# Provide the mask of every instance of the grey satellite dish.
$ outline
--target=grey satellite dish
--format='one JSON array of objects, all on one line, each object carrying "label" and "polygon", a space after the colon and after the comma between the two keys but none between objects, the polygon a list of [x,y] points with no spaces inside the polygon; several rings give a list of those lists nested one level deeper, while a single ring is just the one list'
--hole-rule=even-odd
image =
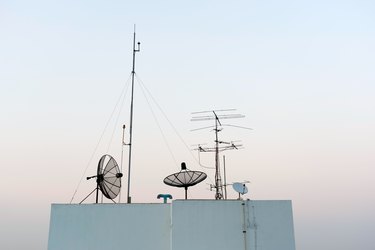
[{"label": "grey satellite dish", "polygon": [[81,203],[96,190],[96,203],[98,203],[99,189],[105,197],[112,200],[117,197],[120,192],[121,188],[121,177],[124,175],[120,171],[119,167],[117,163],[113,157],[109,155],[103,155],[100,159],[98,165],[97,171],[97,175],[92,176],[85,178],[88,180],[92,178],[96,178],[97,186],[85,199],[80,202]]},{"label": "grey satellite dish", "polygon": [[207,178],[207,176],[205,173],[198,171],[192,171],[186,168],[186,165],[183,161],[181,164],[181,171],[177,173],[172,174],[166,177],[163,182],[167,185],[173,186],[176,187],[181,187],[185,188],[185,199],[187,199],[187,193],[188,187],[193,186],[201,182]]},{"label": "grey satellite dish", "polygon": [[248,191],[248,189],[244,183],[241,183],[237,182],[232,184],[234,190],[239,193],[239,200],[241,197],[241,195],[243,195],[247,193]]}]

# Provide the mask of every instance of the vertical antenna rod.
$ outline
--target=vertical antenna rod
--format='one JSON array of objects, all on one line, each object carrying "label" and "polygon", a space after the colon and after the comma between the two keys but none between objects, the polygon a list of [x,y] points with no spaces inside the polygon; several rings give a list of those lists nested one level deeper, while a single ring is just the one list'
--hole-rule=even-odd
[{"label": "vertical antenna rod", "polygon": [[226,201],[227,197],[227,189],[226,174],[226,170],[225,159],[225,155],[223,155],[223,161],[224,177],[224,198]]},{"label": "vertical antenna rod", "polygon": [[[125,130],[126,126],[124,124],[122,128],[123,129],[121,146],[121,159],[120,172],[123,173],[123,158],[124,150],[124,146],[128,144],[125,144]],[[121,193],[122,193],[120,190],[119,195],[119,201],[118,201],[120,204],[121,200]]]},{"label": "vertical antenna rod", "polygon": [[131,203],[130,188],[131,165],[132,147],[132,143],[133,115],[133,103],[134,87],[135,67],[135,54],[140,51],[140,42],[137,43],[138,46],[136,50],[136,41],[135,43],[136,37],[135,26],[134,24],[134,28],[133,47],[133,54],[132,75],[132,81],[131,98],[130,117],[130,128],[129,147],[129,157],[128,168],[128,180],[127,199],[127,203]]},{"label": "vertical antenna rod", "polygon": [[220,174],[219,147],[218,132],[220,131],[218,127],[219,124],[221,127],[221,124],[217,115],[215,112],[216,111],[213,111],[215,118],[215,184],[216,190],[215,199],[221,199],[223,198],[223,194],[221,176]]}]

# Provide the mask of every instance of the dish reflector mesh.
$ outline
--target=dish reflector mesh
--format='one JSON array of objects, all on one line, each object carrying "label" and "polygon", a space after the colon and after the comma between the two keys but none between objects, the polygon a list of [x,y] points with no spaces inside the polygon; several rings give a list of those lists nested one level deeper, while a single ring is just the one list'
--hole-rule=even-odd
[{"label": "dish reflector mesh", "polygon": [[118,175],[120,172],[120,170],[117,163],[114,159],[114,158],[109,155],[104,155],[100,160],[98,166],[98,176],[102,177],[97,179],[101,180],[99,182],[99,187],[104,196],[109,199],[114,199],[119,194],[121,187],[121,176],[123,175]]},{"label": "dish reflector mesh", "polygon": [[172,174],[168,176],[164,179],[164,183],[171,186],[180,187],[186,187],[193,186],[199,183],[205,179],[206,179],[207,175],[204,173],[199,171],[195,171],[185,170],[187,171],[183,171],[176,173]]}]

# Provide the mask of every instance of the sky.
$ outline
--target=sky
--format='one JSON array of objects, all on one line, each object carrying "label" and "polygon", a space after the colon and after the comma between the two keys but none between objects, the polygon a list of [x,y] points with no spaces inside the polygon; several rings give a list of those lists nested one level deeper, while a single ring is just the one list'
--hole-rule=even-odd
[{"label": "sky", "polygon": [[[102,154],[111,154],[120,163],[121,156],[122,124],[129,126],[129,78],[131,70],[133,29],[136,23],[137,40],[141,42],[141,51],[137,53],[134,113],[133,156],[131,194],[134,202],[161,202],[155,198],[160,193],[171,193],[175,199],[184,197],[184,191],[162,184],[164,177],[179,170],[181,161],[186,162],[189,169],[203,171],[208,174],[207,181],[188,190],[190,198],[214,199],[214,193],[208,189],[214,178],[213,170],[199,166],[193,144],[212,145],[214,138],[213,130],[190,131],[196,128],[213,125],[212,121],[191,122],[191,112],[218,109],[237,109],[245,118],[224,121],[229,124],[253,128],[249,130],[226,127],[219,135],[225,141],[240,140],[245,148],[225,152],[228,183],[248,181],[249,193],[243,197],[258,200],[292,200],[296,246],[298,250],[333,250],[375,250],[375,241],[372,231],[375,220],[375,155],[375,74],[373,68],[375,64],[375,3],[369,0],[285,1],[268,0],[232,1],[47,1],[1,0],[0,5],[0,164],[2,174],[0,208],[0,249],[47,249],[50,209],[51,203],[79,203],[95,186],[95,181],[86,181],[84,177],[95,174],[97,163]],[[212,168],[214,154],[201,154],[201,163]],[[236,199],[236,194],[229,186],[228,196]],[[124,147],[124,163],[129,149]],[[125,162],[123,172],[127,175],[127,166]],[[95,201],[90,197],[88,203]]]}]

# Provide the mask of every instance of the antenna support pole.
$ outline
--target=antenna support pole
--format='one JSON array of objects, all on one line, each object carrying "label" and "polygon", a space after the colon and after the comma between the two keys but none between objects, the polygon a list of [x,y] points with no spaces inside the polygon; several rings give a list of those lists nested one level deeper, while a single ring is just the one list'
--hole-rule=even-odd
[{"label": "antenna support pole", "polygon": [[99,183],[97,180],[96,194],[96,205],[98,203],[99,189]]},{"label": "antenna support pole", "polygon": [[225,155],[223,155],[223,161],[224,177],[224,198],[226,201],[227,197],[227,189],[226,174],[226,170],[225,159]]},{"label": "antenna support pole", "polygon": [[221,126],[219,119],[216,114],[214,110],[213,112],[215,117],[215,161],[215,186],[216,190],[215,199],[221,199],[223,198],[223,194],[221,177],[220,173],[219,148],[218,131],[219,132],[218,124],[220,124]]},{"label": "antenna support pole", "polygon": [[134,107],[133,104],[134,88],[135,68],[135,58],[136,52],[140,52],[140,42],[137,43],[138,47],[136,49],[136,39],[135,24],[134,26],[133,47],[133,53],[132,74],[131,102],[130,111],[130,126],[129,130],[130,135],[129,140],[129,144],[128,171],[128,178],[127,199],[127,203],[131,203],[130,188],[131,165],[132,147],[132,142],[133,122],[133,111]]},{"label": "antenna support pole", "polygon": [[[122,128],[123,129],[121,146],[121,159],[120,172],[123,173],[123,162],[124,146],[126,145],[124,139],[125,141],[125,130],[126,126],[124,124]],[[121,201],[121,192],[119,192],[119,199],[118,203],[122,202]]]}]

